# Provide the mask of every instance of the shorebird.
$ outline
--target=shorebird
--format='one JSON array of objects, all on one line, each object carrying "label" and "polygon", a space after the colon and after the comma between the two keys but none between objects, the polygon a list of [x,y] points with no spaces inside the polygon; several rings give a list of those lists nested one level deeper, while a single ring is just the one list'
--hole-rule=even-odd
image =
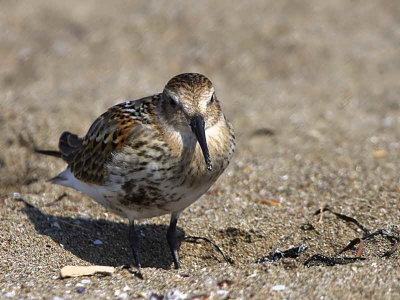
[{"label": "shorebird", "polygon": [[175,269],[180,267],[176,229],[177,222],[181,212],[204,194],[224,171],[230,162],[235,149],[235,139],[232,127],[222,111],[211,81],[200,73],[185,73],[176,76],[169,80],[162,93],[116,105],[110,108],[94,121],[87,133],[83,138],[69,132],[63,132],[59,140],[59,151],[35,150],[39,153],[61,158],[69,164],[64,171],[49,181],[53,183],[73,188],[86,194],[105,207],[129,220],[129,239],[136,266],[140,269],[141,265],[139,255],[138,236],[134,228],[135,220],[154,217],[166,214],[171,214],[170,224],[166,234]]}]

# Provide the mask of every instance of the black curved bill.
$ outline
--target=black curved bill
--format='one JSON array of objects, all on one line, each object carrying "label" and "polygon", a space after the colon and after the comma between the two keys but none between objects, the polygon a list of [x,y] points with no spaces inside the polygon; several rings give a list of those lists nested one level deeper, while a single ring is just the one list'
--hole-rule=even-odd
[{"label": "black curved bill", "polygon": [[190,125],[192,130],[196,136],[197,139],[202,150],[206,165],[207,165],[207,168],[210,172],[212,169],[212,165],[210,156],[207,144],[205,132],[205,125],[204,118],[200,115],[195,115],[191,118]]}]

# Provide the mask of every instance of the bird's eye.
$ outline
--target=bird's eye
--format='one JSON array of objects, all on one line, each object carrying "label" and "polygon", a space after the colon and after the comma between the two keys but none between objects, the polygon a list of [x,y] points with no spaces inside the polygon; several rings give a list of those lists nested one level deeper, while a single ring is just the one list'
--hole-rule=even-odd
[{"label": "bird's eye", "polygon": [[171,106],[174,107],[178,106],[179,103],[177,99],[174,97],[170,95],[168,95],[168,100]]},{"label": "bird's eye", "polygon": [[178,96],[176,94],[165,88],[163,92],[163,96],[164,102],[165,104],[169,104],[172,108],[173,107],[181,106],[180,100]]},{"label": "bird's eye", "polygon": [[177,103],[174,98],[170,97],[169,96],[169,101],[171,106],[175,107],[177,104]]}]

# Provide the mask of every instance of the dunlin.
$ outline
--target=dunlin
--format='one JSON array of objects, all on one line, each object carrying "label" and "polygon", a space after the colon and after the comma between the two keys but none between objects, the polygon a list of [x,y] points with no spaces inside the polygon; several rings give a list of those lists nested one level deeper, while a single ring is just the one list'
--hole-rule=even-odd
[{"label": "dunlin", "polygon": [[176,233],[176,225],[181,212],[206,192],[228,166],[235,149],[235,140],[232,127],[222,111],[211,81],[203,75],[195,73],[185,73],[173,77],[166,85],[162,93],[132,101],[128,101],[111,107],[96,120],[83,138],[69,132],[64,132],[59,139],[59,151],[36,150],[37,152],[62,158],[68,165],[64,171],[52,179],[51,182],[73,188],[84,193],[113,212],[129,219],[129,239],[136,265],[140,268],[140,261],[138,247],[138,236],[134,229],[134,220],[167,214],[171,214],[170,224],[167,233],[167,239],[172,255],[175,268],[179,268],[178,243]]}]

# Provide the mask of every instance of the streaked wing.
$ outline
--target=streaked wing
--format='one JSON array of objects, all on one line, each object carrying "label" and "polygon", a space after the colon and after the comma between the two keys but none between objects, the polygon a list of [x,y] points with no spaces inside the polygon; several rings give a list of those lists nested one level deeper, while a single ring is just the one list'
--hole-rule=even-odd
[{"label": "streaked wing", "polygon": [[151,124],[154,120],[154,113],[157,102],[160,96],[156,95],[133,101],[125,102],[112,107],[98,118],[92,125],[84,138],[81,146],[70,155],[69,166],[75,177],[87,183],[101,184],[106,174],[105,164],[111,158],[113,153],[125,146],[130,140],[134,139],[135,134],[139,134],[145,124]]}]

